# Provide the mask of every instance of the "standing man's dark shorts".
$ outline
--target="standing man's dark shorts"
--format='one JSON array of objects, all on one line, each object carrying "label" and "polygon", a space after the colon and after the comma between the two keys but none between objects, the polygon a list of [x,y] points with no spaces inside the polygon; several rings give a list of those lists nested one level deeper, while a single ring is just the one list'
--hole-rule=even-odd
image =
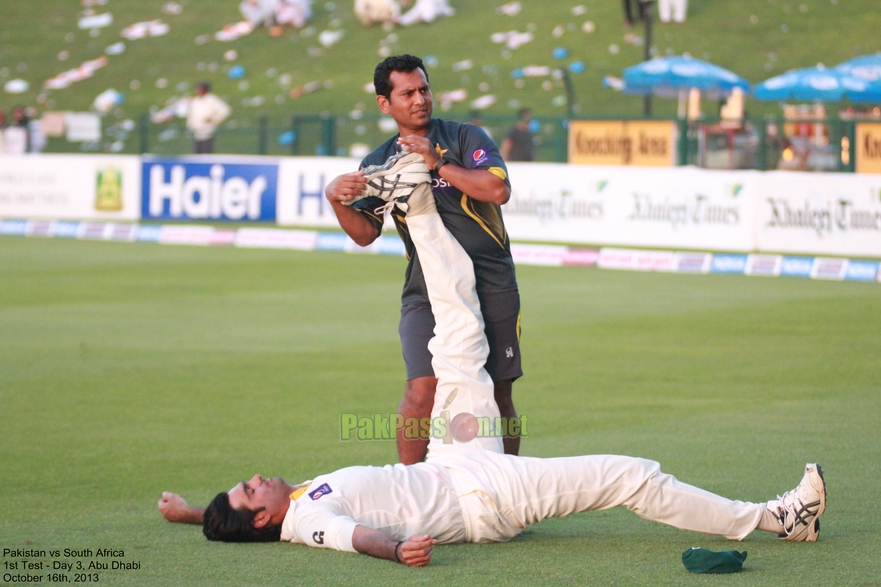
[{"label": "standing man's dark shorts", "polygon": [[[516,379],[523,376],[519,343],[520,335],[520,305],[519,292],[486,293],[479,295],[489,349],[486,370],[494,382],[498,382]],[[431,365],[432,357],[427,344],[434,335],[435,320],[429,305],[416,304],[402,306],[399,331],[408,380],[420,377],[435,376]]]}]

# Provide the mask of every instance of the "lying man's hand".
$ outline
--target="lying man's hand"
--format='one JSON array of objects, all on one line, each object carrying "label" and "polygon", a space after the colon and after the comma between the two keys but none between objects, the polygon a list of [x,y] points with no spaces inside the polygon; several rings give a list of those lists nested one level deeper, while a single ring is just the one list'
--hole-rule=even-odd
[{"label": "lying man's hand", "polygon": [[427,535],[414,535],[409,538],[398,547],[398,557],[403,564],[413,567],[419,567],[428,565],[430,561],[433,547],[438,542]]},{"label": "lying man's hand", "polygon": [[204,510],[201,508],[190,507],[182,497],[175,493],[169,492],[163,492],[162,497],[158,503],[158,508],[164,519],[170,522],[196,524],[202,524]]}]

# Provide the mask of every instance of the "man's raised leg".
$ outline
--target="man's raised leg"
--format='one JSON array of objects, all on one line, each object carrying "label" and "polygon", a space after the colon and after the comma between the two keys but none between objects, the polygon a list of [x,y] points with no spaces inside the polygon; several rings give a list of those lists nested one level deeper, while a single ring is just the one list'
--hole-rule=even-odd
[{"label": "man's raised leg", "polygon": [[[427,345],[432,355],[432,365],[437,381],[431,414],[431,437],[428,443],[429,456],[467,448],[481,448],[502,453],[502,439],[493,434],[492,426],[500,414],[494,395],[494,384],[484,368],[489,352],[479,300],[477,296],[473,264],[467,253],[445,227],[435,207],[428,170],[419,155],[398,156],[376,170],[364,170],[370,180],[365,193],[391,201],[406,212],[408,230],[418,254],[435,323],[434,336]],[[405,396],[408,410],[413,405],[423,405],[423,401],[410,402]],[[491,424],[478,429],[478,417]]]},{"label": "man's raised leg", "polygon": [[500,414],[494,395],[494,384],[484,368],[489,352],[479,300],[476,293],[473,263],[467,253],[446,228],[436,210],[429,183],[416,188],[406,202],[408,227],[419,257],[435,321],[434,336],[429,343],[433,368],[438,379],[431,416],[433,422],[439,420],[446,425],[445,435],[432,434],[428,445],[429,457],[464,448],[481,448],[502,453],[503,447],[500,437],[492,435],[492,427],[476,428],[479,419],[492,424]]}]

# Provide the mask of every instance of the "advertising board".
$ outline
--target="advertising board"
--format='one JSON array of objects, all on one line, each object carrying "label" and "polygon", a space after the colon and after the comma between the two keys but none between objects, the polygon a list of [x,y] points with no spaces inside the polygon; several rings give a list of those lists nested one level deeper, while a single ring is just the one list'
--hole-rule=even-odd
[{"label": "advertising board", "polygon": [[215,157],[207,158],[162,158],[144,157],[141,215],[144,219],[209,220],[242,221],[275,221],[279,160],[264,158]]},{"label": "advertising board", "polygon": [[15,218],[83,219],[108,220],[123,219],[134,220],[139,218],[139,193],[141,182],[140,158],[133,156],[107,155],[35,155],[13,156],[0,156],[0,217]]}]

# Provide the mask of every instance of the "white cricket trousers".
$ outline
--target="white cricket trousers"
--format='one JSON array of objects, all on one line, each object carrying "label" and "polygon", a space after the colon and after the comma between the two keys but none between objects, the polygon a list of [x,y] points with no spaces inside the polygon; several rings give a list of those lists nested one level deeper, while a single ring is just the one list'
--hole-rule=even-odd
[{"label": "white cricket trousers", "polygon": [[[427,345],[433,357],[432,366],[438,381],[431,418],[446,423],[447,435],[432,434],[428,446],[428,458],[434,458],[442,454],[470,448],[480,448],[500,453],[504,451],[501,437],[487,435],[479,436],[467,442],[461,442],[451,436],[450,424],[458,414],[467,413],[477,417],[488,417],[493,423],[500,414],[494,396],[494,383],[484,368],[489,352],[479,300],[476,291],[476,281],[472,260],[460,244],[445,227],[438,212],[407,216],[407,225],[420,261],[435,322],[434,336]],[[432,197],[429,182],[418,186],[411,197]],[[428,190],[428,194],[416,194],[421,190]]]},{"label": "white cricket trousers", "polygon": [[516,536],[525,528],[544,519],[566,516],[575,513],[623,506],[645,519],[686,530],[741,540],[757,528],[764,505],[731,500],[679,481],[675,477],[661,472],[659,464],[653,461],[626,456],[604,455],[552,458],[519,457],[482,451],[468,451],[442,457],[438,463],[448,468],[463,511],[467,542],[506,541]]}]

